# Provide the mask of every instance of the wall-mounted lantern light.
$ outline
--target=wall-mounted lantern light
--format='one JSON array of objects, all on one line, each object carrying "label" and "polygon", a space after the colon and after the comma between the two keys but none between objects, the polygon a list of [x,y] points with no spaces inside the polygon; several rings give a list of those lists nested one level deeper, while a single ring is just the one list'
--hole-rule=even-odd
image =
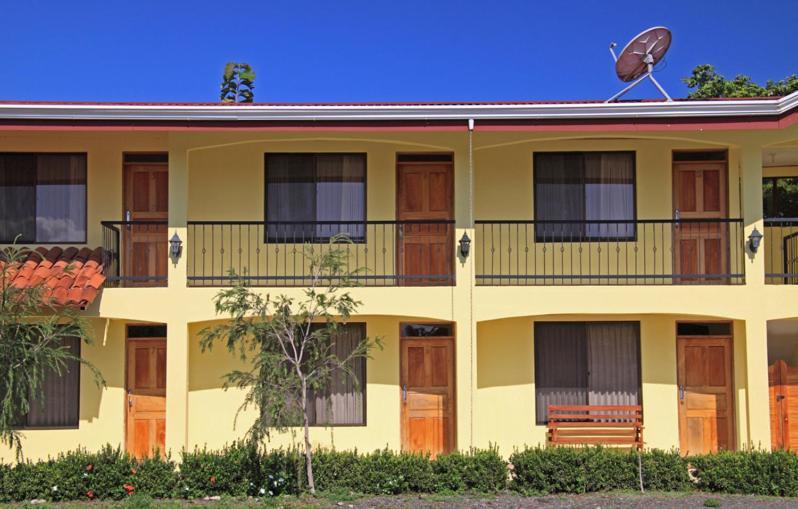
[{"label": "wall-mounted lantern light", "polygon": [[170,251],[171,257],[175,259],[179,258],[182,250],[182,241],[176,231],[169,241],[170,247]]},{"label": "wall-mounted lantern light", "polygon": [[471,240],[468,235],[464,231],[463,235],[459,241],[460,254],[461,254],[463,258],[467,258],[470,252],[470,248]]},{"label": "wall-mounted lantern light", "polygon": [[748,247],[752,253],[756,253],[760,245],[763,234],[755,227],[749,235],[748,240]]}]

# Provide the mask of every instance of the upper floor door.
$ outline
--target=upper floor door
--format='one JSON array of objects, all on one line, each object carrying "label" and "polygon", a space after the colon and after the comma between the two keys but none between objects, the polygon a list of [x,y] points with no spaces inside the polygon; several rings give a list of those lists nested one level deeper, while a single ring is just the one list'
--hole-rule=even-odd
[{"label": "upper floor door", "polygon": [[[453,195],[453,168],[451,162],[400,162],[397,167],[397,218],[400,223],[397,231],[399,252],[398,259],[400,284],[410,285],[451,284],[453,279],[454,233],[454,225],[449,223],[454,218]],[[402,224],[403,220],[411,223]]]},{"label": "upper floor door", "polygon": [[126,163],[124,169],[124,199],[125,221],[133,222],[124,227],[122,261],[125,279],[130,286],[160,286],[166,283],[168,254],[167,237],[168,203],[168,165],[163,163]]},{"label": "upper floor door", "polygon": [[[729,273],[728,232],[729,223],[721,221],[727,219],[727,172],[725,162],[708,161],[706,162],[675,162],[673,168],[673,216],[676,221],[674,225],[674,283],[720,283],[727,280],[723,275]],[[686,219],[695,221],[679,222]]]}]

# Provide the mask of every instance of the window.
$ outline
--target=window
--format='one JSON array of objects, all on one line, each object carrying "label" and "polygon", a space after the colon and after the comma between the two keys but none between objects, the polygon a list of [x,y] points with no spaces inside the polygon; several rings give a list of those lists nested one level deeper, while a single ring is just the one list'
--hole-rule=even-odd
[{"label": "window", "polygon": [[536,424],[547,424],[548,405],[640,405],[640,379],[639,324],[635,322],[537,322],[535,326],[534,348],[535,358]]},{"label": "window", "polygon": [[798,177],[770,177],[763,179],[763,193],[764,207],[763,207],[765,218],[798,218]]},{"label": "window", "polygon": [[[22,418],[22,426],[28,428],[52,428],[77,427],[79,418],[80,363],[76,360],[67,361],[61,374],[54,372],[46,374],[42,384],[43,401],[32,400],[28,414]],[[72,354],[79,357],[81,352],[80,338],[65,338],[64,345],[69,348]]]},{"label": "window", "polygon": [[11,243],[20,235],[19,242],[38,243],[86,243],[86,154],[54,154],[2,153],[0,157],[0,242]]},{"label": "window", "polygon": [[348,235],[353,241],[364,241],[365,225],[366,215],[366,154],[296,154],[265,154],[266,190],[266,220],[268,224],[266,230],[267,241],[282,242],[323,242],[338,234]]},{"label": "window", "polygon": [[635,154],[631,152],[578,152],[560,153],[534,153],[534,181],[535,221],[542,221],[536,225],[536,237],[538,242],[553,241],[572,241],[612,239],[633,240],[635,235]]},{"label": "window", "polygon": [[[349,376],[342,372],[335,373],[328,389],[322,393],[309,393],[310,419],[310,425],[365,425],[366,358],[360,358],[351,360],[349,367],[354,374],[357,383]],[[350,323],[341,326],[332,339],[334,344],[333,351],[340,358],[346,358],[366,338],[366,328],[364,323]]]}]

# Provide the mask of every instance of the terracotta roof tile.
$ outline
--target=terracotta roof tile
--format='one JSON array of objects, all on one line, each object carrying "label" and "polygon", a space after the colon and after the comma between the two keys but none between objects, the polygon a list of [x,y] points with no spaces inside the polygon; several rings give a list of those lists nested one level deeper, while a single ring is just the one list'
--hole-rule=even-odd
[{"label": "terracotta roof tile", "polygon": [[64,249],[58,246],[49,248],[39,247],[29,253],[25,260],[9,271],[12,286],[22,288],[41,284],[44,286],[43,297],[56,305],[86,307],[95,299],[106,278],[103,272],[103,250],[99,247],[95,249],[70,247]]}]

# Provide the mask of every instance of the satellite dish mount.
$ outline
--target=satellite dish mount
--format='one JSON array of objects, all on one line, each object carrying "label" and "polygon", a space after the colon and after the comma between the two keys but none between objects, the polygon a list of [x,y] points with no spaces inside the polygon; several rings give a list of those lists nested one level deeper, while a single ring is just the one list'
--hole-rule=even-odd
[{"label": "satellite dish mount", "polygon": [[616,43],[611,43],[609,50],[615,62],[615,68],[618,78],[625,83],[629,83],[626,87],[606,101],[607,103],[616,101],[644,80],[648,78],[668,101],[673,100],[653,76],[654,69],[664,56],[671,43],[671,31],[664,27],[653,27],[639,34],[630,41],[617,56],[615,52]]}]

